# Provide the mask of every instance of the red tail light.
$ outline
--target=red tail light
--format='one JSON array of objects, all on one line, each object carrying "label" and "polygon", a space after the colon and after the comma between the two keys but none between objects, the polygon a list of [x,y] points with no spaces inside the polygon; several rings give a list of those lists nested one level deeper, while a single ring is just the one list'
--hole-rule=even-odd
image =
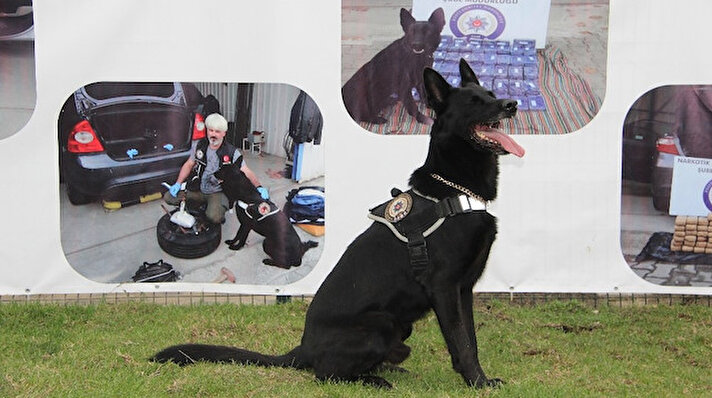
[{"label": "red tail light", "polygon": [[88,121],[84,120],[75,125],[71,132],[69,134],[67,146],[67,151],[74,153],[83,153],[100,152],[104,150],[103,146],[99,140],[94,130]]},{"label": "red tail light", "polygon": [[668,135],[664,136],[656,141],[656,147],[657,151],[661,153],[665,153],[675,155],[680,155],[680,151],[678,150],[678,146],[676,141],[677,139],[676,137]]},{"label": "red tail light", "polygon": [[204,138],[206,135],[206,131],[203,116],[197,113],[196,112],[195,116],[192,136],[192,140],[196,140]]}]

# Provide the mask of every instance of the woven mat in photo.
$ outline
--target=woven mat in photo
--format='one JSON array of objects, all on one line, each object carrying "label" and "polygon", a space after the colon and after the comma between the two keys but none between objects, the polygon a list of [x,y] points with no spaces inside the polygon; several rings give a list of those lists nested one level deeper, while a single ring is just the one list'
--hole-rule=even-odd
[{"label": "woven mat in photo", "polygon": [[[572,133],[585,125],[597,114],[602,101],[594,94],[586,80],[569,68],[567,59],[559,48],[548,45],[543,49],[538,51],[540,91],[545,100],[547,110],[539,111],[520,111],[515,118],[503,122],[502,129],[509,134],[550,135]],[[384,116],[388,121],[383,124],[359,123],[363,128],[374,133],[388,135],[406,135],[429,134],[430,126],[419,123],[407,113],[401,102],[397,102],[393,107],[387,110]],[[420,111],[434,118],[434,112],[420,104]]]}]

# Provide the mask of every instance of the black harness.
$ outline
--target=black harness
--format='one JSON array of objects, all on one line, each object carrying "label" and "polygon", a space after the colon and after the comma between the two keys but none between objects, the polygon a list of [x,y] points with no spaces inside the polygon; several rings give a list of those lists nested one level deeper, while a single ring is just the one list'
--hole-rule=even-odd
[{"label": "black harness", "polygon": [[395,188],[391,192],[393,199],[371,209],[368,217],[386,225],[397,238],[407,244],[411,266],[416,277],[422,274],[427,268],[429,260],[425,238],[439,228],[448,217],[486,212],[487,208],[486,202],[464,194],[439,200],[425,196],[412,189],[403,192]]}]

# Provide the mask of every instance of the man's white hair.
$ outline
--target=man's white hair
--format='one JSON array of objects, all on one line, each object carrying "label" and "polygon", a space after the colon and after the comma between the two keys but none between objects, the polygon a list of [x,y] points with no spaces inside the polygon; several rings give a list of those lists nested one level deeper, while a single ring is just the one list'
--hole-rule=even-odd
[{"label": "man's white hair", "polygon": [[213,113],[213,114],[208,115],[204,122],[206,127],[210,129],[226,132],[228,129],[228,123],[226,119],[221,115],[217,113]]}]

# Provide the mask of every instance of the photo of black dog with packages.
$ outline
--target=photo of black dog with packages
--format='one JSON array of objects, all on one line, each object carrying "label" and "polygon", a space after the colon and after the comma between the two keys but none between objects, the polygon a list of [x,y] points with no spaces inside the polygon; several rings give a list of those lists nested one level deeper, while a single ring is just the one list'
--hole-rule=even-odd
[{"label": "photo of black dog with packages", "polygon": [[283,84],[234,84],[163,82],[152,83],[96,82],[77,89],[64,104],[58,122],[58,142],[60,150],[60,198],[63,251],[73,269],[89,279],[104,283],[181,281],[250,284],[289,284],[307,275],[319,259],[323,245],[325,197],[321,113],[311,97],[298,88]]},{"label": "photo of black dog with packages", "polygon": [[434,110],[427,104],[421,71],[427,66],[438,72],[453,86],[460,85],[459,62],[463,58],[477,75],[481,84],[501,98],[506,97],[516,101],[519,113],[504,123],[513,134],[563,134],[575,131],[586,125],[598,112],[605,92],[606,17],[604,2],[588,8],[583,12],[542,0],[522,2],[460,2],[441,0],[398,1],[383,5],[365,1],[343,2],[342,7],[342,97],[344,105],[351,118],[368,132],[387,135],[426,135],[434,119]]}]

